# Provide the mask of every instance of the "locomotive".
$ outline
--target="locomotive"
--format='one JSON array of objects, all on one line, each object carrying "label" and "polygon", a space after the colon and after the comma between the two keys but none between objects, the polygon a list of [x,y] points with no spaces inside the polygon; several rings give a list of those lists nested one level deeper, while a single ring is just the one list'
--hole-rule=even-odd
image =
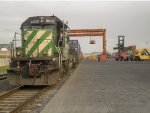
[{"label": "locomotive", "polygon": [[69,69],[69,64],[72,63],[73,65],[73,55],[69,54],[70,47],[69,42],[69,38],[67,35],[67,30],[69,27],[65,23],[55,16],[38,16],[34,17],[29,17],[26,21],[21,24],[21,45],[20,47],[16,47],[16,38],[15,36],[12,45],[11,58],[10,67],[7,71],[8,75],[7,77],[10,84],[15,85],[49,85],[54,84],[59,80],[60,80],[64,77],[64,73],[68,71]]}]

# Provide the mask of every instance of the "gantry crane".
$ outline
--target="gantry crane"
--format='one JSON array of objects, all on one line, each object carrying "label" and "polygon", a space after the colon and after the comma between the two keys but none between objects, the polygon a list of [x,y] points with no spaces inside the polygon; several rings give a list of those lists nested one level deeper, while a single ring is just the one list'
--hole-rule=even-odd
[{"label": "gantry crane", "polygon": [[67,33],[68,31],[68,36],[71,37],[78,37],[93,36],[102,36],[103,40],[103,54],[100,55],[100,61],[106,61],[106,29],[74,29],[72,30],[68,30]]}]

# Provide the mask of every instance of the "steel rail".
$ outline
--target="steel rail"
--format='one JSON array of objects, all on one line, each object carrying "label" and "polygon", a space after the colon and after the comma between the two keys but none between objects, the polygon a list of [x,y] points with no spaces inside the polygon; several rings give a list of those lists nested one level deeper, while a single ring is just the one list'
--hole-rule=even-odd
[{"label": "steel rail", "polygon": [[4,93],[0,95],[0,101],[3,100],[13,94],[17,92],[19,88],[24,87],[22,86],[15,88],[14,89]]},{"label": "steel rail", "polygon": [[42,95],[48,90],[50,89],[50,86],[46,86],[45,88],[40,91],[30,98],[28,99],[24,102],[11,111],[10,113],[18,113],[24,109],[27,105],[31,103],[36,99],[40,97]]},{"label": "steel rail", "polygon": [[[42,87],[42,89],[35,89],[29,90],[31,89],[27,90],[29,89],[20,89],[24,86],[19,86],[21,87],[18,87],[1,95],[0,96],[0,103],[1,105],[0,112],[19,113],[21,110],[22,112],[24,108],[38,98],[42,95],[51,88],[49,87],[51,86]],[[12,109],[7,109],[5,108],[9,108],[9,105],[10,105],[14,106],[10,108]],[[18,94],[21,95],[21,99],[20,100],[20,96],[17,96]],[[15,105],[14,104],[14,103],[20,103]],[[6,111],[4,110],[6,109]]]}]

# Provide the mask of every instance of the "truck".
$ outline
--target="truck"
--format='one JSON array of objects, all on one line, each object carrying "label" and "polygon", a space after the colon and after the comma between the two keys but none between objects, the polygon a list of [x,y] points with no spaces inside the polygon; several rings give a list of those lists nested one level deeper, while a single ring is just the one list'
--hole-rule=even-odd
[{"label": "truck", "polygon": [[125,50],[121,50],[118,55],[117,53],[115,56],[115,60],[117,61],[121,60],[119,61],[128,61],[129,60],[128,55]]},{"label": "truck", "polygon": [[136,49],[134,56],[133,54],[134,61],[141,61],[146,60],[150,60],[150,48],[144,48],[142,49]]}]

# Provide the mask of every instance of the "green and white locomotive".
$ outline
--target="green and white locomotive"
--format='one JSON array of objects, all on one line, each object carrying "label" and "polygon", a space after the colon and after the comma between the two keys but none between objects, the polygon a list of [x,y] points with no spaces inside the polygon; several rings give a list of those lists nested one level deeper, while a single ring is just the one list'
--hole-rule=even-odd
[{"label": "green and white locomotive", "polygon": [[21,47],[16,47],[16,43],[17,43],[16,37],[15,36],[12,45],[11,58],[10,67],[7,72],[8,72],[8,77],[7,77],[10,83],[10,84],[17,85],[50,85],[55,83],[62,78],[64,73],[69,69],[69,61],[71,61],[69,57],[69,37],[67,36],[67,32],[68,26],[62,21],[58,18],[55,16],[38,16],[34,17],[29,17],[26,21],[22,23],[21,28]]}]

